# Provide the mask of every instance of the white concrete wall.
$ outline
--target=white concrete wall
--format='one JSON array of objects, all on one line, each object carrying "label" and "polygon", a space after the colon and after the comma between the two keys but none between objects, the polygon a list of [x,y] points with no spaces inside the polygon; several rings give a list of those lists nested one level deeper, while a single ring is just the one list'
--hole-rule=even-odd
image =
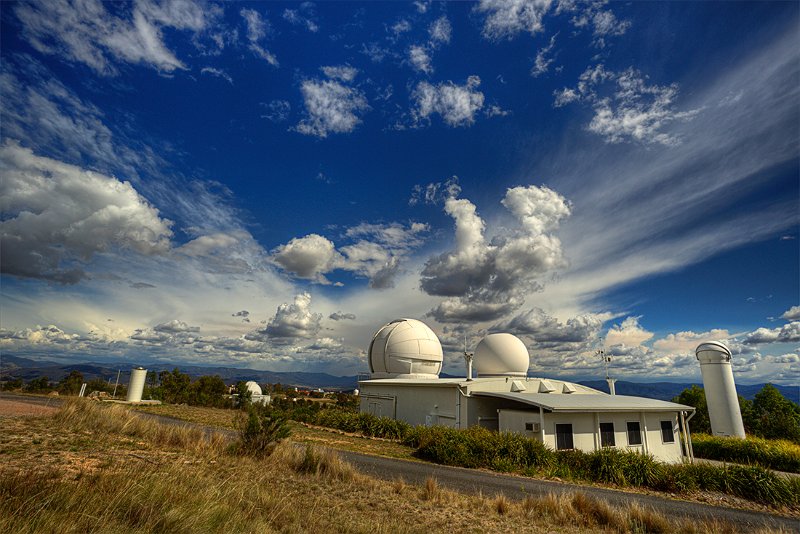
[{"label": "white concrete wall", "polygon": [[456,386],[441,386],[437,387],[423,386],[406,386],[371,384],[362,381],[360,392],[360,411],[404,421],[412,425],[440,425],[454,427],[458,419],[457,408],[459,394]]},{"label": "white concrete wall", "polygon": [[[600,448],[599,423],[614,423],[615,448],[628,451],[647,452],[660,461],[671,463],[678,463],[682,461],[678,420],[677,414],[672,412],[656,413],[646,413],[632,412],[599,414],[589,413],[545,413],[543,442],[551,449],[556,450],[556,424],[572,424],[574,448],[586,452],[591,452]],[[539,424],[539,414],[534,411],[512,410],[500,410],[499,430],[505,432],[516,432],[535,439],[542,439],[541,433],[525,430],[525,423]],[[639,421],[642,434],[642,445],[632,445],[628,444],[627,421]],[[660,424],[663,419],[672,423],[674,441],[670,443],[663,443]]]}]

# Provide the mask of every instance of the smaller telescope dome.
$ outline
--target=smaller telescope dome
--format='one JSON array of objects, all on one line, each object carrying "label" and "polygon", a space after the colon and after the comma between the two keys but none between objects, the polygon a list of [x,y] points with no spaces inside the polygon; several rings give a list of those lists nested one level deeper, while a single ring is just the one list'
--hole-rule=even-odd
[{"label": "smaller telescope dome", "polygon": [[372,376],[376,378],[437,378],[441,370],[443,359],[443,351],[437,336],[427,325],[420,321],[413,319],[398,319],[385,325],[376,332],[369,347],[369,363]]},{"label": "smaller telescope dome", "polygon": [[485,336],[477,346],[474,356],[474,365],[479,377],[484,376],[526,376],[530,363],[529,353],[523,342],[514,335],[506,333],[496,333]]},{"label": "smaller telescope dome", "polygon": [[261,387],[254,381],[249,381],[244,385],[246,385],[246,389],[253,395],[257,395],[259,396],[263,394],[262,391]]}]

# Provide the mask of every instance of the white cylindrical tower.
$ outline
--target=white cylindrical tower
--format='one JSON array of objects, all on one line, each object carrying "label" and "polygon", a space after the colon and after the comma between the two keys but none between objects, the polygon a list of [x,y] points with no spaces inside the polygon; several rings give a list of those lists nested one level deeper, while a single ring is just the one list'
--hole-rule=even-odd
[{"label": "white cylindrical tower", "polygon": [[710,422],[713,435],[745,438],[745,433],[731,366],[731,352],[722,342],[707,342],[699,345],[696,349],[696,356],[700,364]]},{"label": "white cylindrical tower", "polygon": [[424,378],[437,379],[441,370],[443,359],[443,351],[437,336],[429,327],[420,321],[413,319],[399,319],[387,324],[377,331],[372,340],[369,350],[369,360],[370,370],[373,378]]},{"label": "white cylindrical tower", "polygon": [[147,370],[142,367],[133,368],[132,370],[126,398],[127,402],[141,402],[147,373]]}]

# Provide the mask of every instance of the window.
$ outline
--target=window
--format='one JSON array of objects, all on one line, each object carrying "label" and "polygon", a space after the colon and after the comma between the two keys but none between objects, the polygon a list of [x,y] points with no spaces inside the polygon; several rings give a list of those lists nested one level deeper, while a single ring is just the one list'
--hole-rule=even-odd
[{"label": "window", "polygon": [[600,427],[601,447],[614,447],[615,445],[614,425],[610,422],[605,423],[600,423]]},{"label": "window", "polygon": [[627,427],[628,445],[642,445],[642,440],[640,424],[637,420],[632,422],[627,422]]},{"label": "window", "polygon": [[662,420],[660,423],[661,427],[661,431],[662,439],[663,443],[674,443],[675,439],[674,440],[673,422],[670,420]]},{"label": "window", "polygon": [[573,441],[572,424],[556,424],[556,444],[558,450],[572,449],[574,448]]}]

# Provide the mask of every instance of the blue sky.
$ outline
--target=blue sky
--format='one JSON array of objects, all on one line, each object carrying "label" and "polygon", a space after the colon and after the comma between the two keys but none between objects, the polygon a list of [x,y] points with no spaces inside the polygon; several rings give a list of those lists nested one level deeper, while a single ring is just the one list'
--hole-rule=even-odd
[{"label": "blue sky", "polygon": [[442,3],[217,3],[200,1],[111,3],[84,2],[0,3],[2,227],[2,296],[0,344],[3,353],[70,361],[175,362],[350,374],[366,368],[365,350],[374,331],[397,316],[422,319],[438,333],[446,352],[445,371],[459,373],[464,335],[473,347],[486,332],[507,331],[521,337],[530,348],[532,373],[577,378],[597,377],[603,372],[594,351],[605,348],[617,376],[631,380],[696,380],[700,373],[692,351],[703,340],[722,339],[732,347],[737,381],[797,384],[800,372],[800,277],[798,235],[800,96],[800,8],[796,2],[692,2],[618,3],[527,0]]}]

